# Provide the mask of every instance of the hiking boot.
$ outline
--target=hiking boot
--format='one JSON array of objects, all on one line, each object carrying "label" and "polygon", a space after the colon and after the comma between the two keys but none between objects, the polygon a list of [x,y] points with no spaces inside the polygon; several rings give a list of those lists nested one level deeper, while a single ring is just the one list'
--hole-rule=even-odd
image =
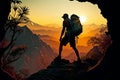
[{"label": "hiking boot", "polygon": [[78,58],[77,63],[81,64],[81,60],[79,59]]}]

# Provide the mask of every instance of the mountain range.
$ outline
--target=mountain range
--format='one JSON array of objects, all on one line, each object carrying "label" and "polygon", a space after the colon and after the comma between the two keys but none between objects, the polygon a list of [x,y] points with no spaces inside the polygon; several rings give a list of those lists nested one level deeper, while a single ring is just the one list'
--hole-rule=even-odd
[{"label": "mountain range", "polygon": [[[24,53],[17,61],[13,62],[8,65],[9,66],[7,70],[9,72],[11,68],[12,68],[15,74],[13,74],[14,76],[18,75],[22,75],[24,78],[29,76],[39,71],[41,71],[50,65],[51,63],[57,55],[59,44],[59,37],[61,28],[49,27],[44,26],[34,23],[30,23],[26,25],[22,25],[21,27],[18,27],[18,29],[22,29],[22,32],[20,34],[16,34],[17,38],[15,43],[15,47],[22,45],[24,45],[28,48],[27,49]],[[85,33],[81,34],[78,40],[77,47],[79,49],[80,53],[80,56],[83,60],[87,61],[86,60],[92,64],[94,62],[90,60],[93,59],[94,59],[98,62],[101,57],[99,53],[99,51],[97,47],[94,47],[82,45],[81,44],[85,42],[85,45],[90,38],[91,37],[96,35],[96,32],[99,32],[100,28],[101,27],[97,27],[95,28],[90,28],[91,30],[85,32]],[[64,48],[63,54],[64,56],[62,57],[71,61],[75,61],[76,59],[76,57],[74,53],[70,47],[69,45]],[[11,38],[11,34],[12,34],[8,29],[6,36],[8,38],[8,42]],[[97,25],[91,25],[91,27],[95,27]],[[84,34],[84,36],[82,35]]]},{"label": "mountain range", "polygon": [[[34,73],[39,70],[46,68],[56,56],[56,55],[50,46],[40,39],[40,37],[32,32],[27,26],[25,26],[19,27],[18,25],[18,29],[20,29],[23,31],[19,34],[20,33],[16,33],[16,35],[15,35],[17,38],[15,42],[15,44],[13,48],[21,45],[25,45],[27,48],[27,50],[23,53],[19,59],[7,65],[7,70],[8,72],[12,70],[8,70],[12,68],[14,73],[16,73],[11,75],[13,76],[17,75],[21,75],[25,77],[26,77]],[[8,39],[8,43],[10,40],[12,35],[12,31],[11,33],[9,29],[7,33],[6,34],[6,38]],[[25,74],[26,72],[26,76]]]}]

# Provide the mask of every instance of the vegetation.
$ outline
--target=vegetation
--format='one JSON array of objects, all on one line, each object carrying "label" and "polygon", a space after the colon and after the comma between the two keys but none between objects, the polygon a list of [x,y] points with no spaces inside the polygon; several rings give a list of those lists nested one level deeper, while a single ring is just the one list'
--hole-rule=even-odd
[{"label": "vegetation", "polygon": [[[22,29],[18,29],[18,24],[20,23],[24,23],[29,21],[29,18],[27,16],[29,12],[29,11],[28,7],[24,6],[21,6],[21,3],[23,3],[19,0],[10,0],[5,2],[8,2],[10,6],[9,9],[10,7],[10,12],[6,12],[10,14],[8,16],[6,15],[8,17],[5,22],[5,24],[0,26],[0,32],[1,30],[3,34],[0,34],[0,36],[4,36],[2,37],[0,37],[1,41],[0,39],[0,57],[1,61],[0,64],[0,68],[2,72],[0,72],[0,73],[4,73],[5,72],[4,70],[7,65],[19,59],[22,54],[24,53],[27,48],[25,45],[23,45],[15,47],[15,43],[17,38],[20,36],[17,35],[16,37],[16,34],[20,34],[23,30]],[[11,39],[12,40],[8,41],[5,39],[5,35],[8,30],[10,31],[11,34],[12,32]],[[6,44],[8,45],[5,45]]]},{"label": "vegetation", "polygon": [[111,43],[112,43],[110,35],[107,34],[107,27],[103,26],[99,31],[99,33],[98,33],[94,36],[89,39],[87,43],[89,47],[90,46],[94,46],[92,47],[97,46],[98,46],[100,51],[102,52],[100,53],[105,53],[106,50]]}]

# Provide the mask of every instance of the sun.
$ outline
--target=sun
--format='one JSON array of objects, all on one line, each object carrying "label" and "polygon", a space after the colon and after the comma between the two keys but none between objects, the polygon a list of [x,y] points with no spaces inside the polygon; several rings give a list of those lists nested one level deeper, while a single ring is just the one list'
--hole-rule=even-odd
[{"label": "sun", "polygon": [[80,19],[81,23],[85,23],[86,21],[86,17],[84,16],[80,16]]}]

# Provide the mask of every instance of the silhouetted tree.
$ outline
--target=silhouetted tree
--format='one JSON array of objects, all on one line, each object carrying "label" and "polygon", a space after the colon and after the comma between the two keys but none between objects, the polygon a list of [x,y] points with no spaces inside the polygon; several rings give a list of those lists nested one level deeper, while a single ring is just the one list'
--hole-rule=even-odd
[{"label": "silhouetted tree", "polygon": [[[22,2],[19,0],[6,0],[1,2],[4,4],[1,4],[0,8],[1,10],[8,9],[6,10],[5,11],[1,13],[0,17],[2,17],[2,18],[0,20],[1,24],[0,22],[0,33],[1,31],[0,36],[0,60],[1,58],[0,65],[0,73],[4,73],[2,74],[7,75],[3,72],[5,72],[4,69],[8,64],[13,62],[20,58],[20,57],[25,50],[26,48],[26,46],[21,45],[14,49],[15,42],[16,40],[19,35],[15,36],[16,34],[20,34],[22,31],[22,29],[19,29],[17,28],[19,23],[25,22],[29,21],[29,20],[26,15],[29,13],[29,9],[25,6],[18,5]],[[4,37],[6,33],[8,30],[11,31],[12,34],[11,39],[5,47],[4,45],[4,41],[5,43]],[[7,5],[8,6],[3,6],[3,5]],[[5,7],[7,8],[2,8]],[[2,19],[3,19],[3,21],[1,20]],[[3,17],[1,16],[5,16]],[[7,74],[9,74],[8,72]]]},{"label": "silhouetted tree", "polygon": [[8,18],[8,16],[11,10],[11,3],[18,4],[22,3],[21,2],[20,0],[1,0],[0,3],[0,42],[4,39],[6,31],[5,30],[4,25],[5,25]]},{"label": "silhouetted tree", "polygon": [[[11,11],[11,4],[13,3],[16,4],[22,2],[18,0],[2,0],[4,1],[1,0],[0,6],[0,10],[2,10],[0,14],[0,33],[1,31],[0,36],[0,42],[1,44],[3,40],[7,31],[8,30],[4,28],[8,25],[7,22],[8,21],[9,21],[8,17]],[[1,52],[0,56],[0,60],[2,56],[5,50],[5,48],[4,50],[1,46],[0,49],[0,54]],[[10,21],[9,24],[11,24]],[[17,3],[15,3],[15,2],[16,2]]]},{"label": "silhouetted tree", "polygon": [[106,50],[111,43],[112,43],[111,36],[106,34],[107,27],[102,27],[99,31],[99,33],[89,39],[87,43],[89,47],[90,46],[98,46],[101,52],[104,53],[105,53]]},{"label": "silhouetted tree", "polygon": [[[23,7],[19,5],[20,6],[16,5],[16,3],[14,2],[20,3],[19,1],[15,0],[12,2],[14,3],[11,3],[12,6],[11,11],[9,15],[7,20],[6,21],[6,22],[4,26],[5,32],[6,33],[9,28],[11,30],[13,34],[12,35],[11,40],[7,47],[2,47],[1,45],[0,49],[1,55],[0,53],[0,58],[1,58],[3,54],[10,46],[10,44],[11,46],[14,41],[15,41],[16,37],[15,39],[15,34],[19,32],[19,33],[23,30],[17,30],[17,25],[22,22],[27,22],[29,20],[26,15],[28,14],[29,10],[27,7]],[[1,43],[2,45],[2,42]]]}]

